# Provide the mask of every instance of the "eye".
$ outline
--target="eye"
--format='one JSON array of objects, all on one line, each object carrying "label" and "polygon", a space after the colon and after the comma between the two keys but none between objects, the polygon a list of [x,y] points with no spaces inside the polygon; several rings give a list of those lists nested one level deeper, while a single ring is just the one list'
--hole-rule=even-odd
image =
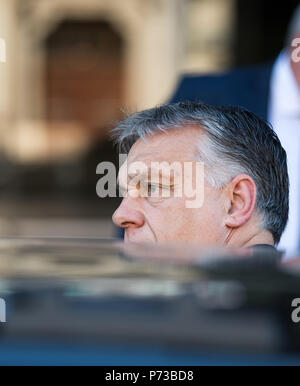
[{"label": "eye", "polygon": [[148,195],[151,196],[151,195],[156,193],[158,188],[158,186],[154,184],[150,184],[152,183],[148,184],[147,183],[148,191]]}]

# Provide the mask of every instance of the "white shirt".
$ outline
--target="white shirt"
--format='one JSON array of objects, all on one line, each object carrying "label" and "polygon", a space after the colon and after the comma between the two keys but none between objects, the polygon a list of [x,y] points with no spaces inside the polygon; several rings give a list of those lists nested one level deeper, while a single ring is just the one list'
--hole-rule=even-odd
[{"label": "white shirt", "polygon": [[278,247],[285,250],[287,257],[293,254],[298,249],[300,249],[300,89],[293,74],[288,53],[283,51],[277,59],[274,65],[271,77],[271,87],[270,91],[268,120],[272,125],[280,140],[282,145],[286,151],[287,155],[289,179],[290,179],[290,201],[289,218],[287,226],[283,234]]}]

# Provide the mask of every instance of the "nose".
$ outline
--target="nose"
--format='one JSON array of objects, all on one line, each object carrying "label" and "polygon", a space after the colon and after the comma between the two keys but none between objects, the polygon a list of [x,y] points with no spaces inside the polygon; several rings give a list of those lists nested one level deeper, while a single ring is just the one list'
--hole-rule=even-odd
[{"label": "nose", "polygon": [[125,197],[122,201],[120,205],[114,213],[112,217],[113,222],[118,226],[124,228],[138,228],[143,226],[144,222],[144,216],[136,207],[133,202],[133,198]]}]

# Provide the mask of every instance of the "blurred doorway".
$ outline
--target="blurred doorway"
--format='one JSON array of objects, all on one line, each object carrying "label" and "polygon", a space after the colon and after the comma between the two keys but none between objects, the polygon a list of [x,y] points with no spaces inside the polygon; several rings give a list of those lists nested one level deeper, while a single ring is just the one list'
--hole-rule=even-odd
[{"label": "blurred doorway", "polygon": [[120,198],[99,198],[96,194],[96,184],[100,176],[96,174],[96,167],[99,162],[110,161],[117,164],[117,155],[109,138],[109,131],[117,120],[121,117],[121,110],[124,103],[124,63],[123,56],[125,40],[108,22],[91,20],[64,20],[53,29],[43,42],[45,55],[44,87],[45,93],[45,121],[34,126],[30,125],[31,132],[23,131],[31,150],[40,146],[41,150],[32,162],[13,164],[14,175],[5,192],[7,197],[1,212],[2,218],[10,219],[2,230],[0,222],[0,233],[5,234],[94,237],[98,235],[104,237],[113,236],[115,231],[111,222],[111,215],[120,202]]},{"label": "blurred doorway", "polygon": [[[105,21],[85,20],[64,20],[49,34],[45,41],[46,63],[45,70],[46,116],[51,144],[51,155],[64,153],[63,143],[69,155],[67,159],[57,160],[53,163],[52,171],[55,189],[62,193],[67,199],[78,196],[85,201],[84,208],[90,205],[91,209],[87,211],[86,216],[92,215],[110,217],[120,200],[111,198],[100,199],[96,196],[95,187],[99,178],[96,174],[96,167],[99,162],[108,161],[117,164],[117,156],[109,136],[109,131],[117,120],[121,118],[121,109],[124,102],[124,63],[123,59],[124,41],[121,35],[115,31],[111,24]],[[75,152],[72,157],[72,145]],[[85,143],[84,151],[80,150]],[[79,207],[76,203],[74,210]]]},{"label": "blurred doorway", "polygon": [[80,123],[88,130],[99,136],[104,135],[106,129],[112,121],[118,118],[123,99],[124,78],[123,73],[123,42],[120,35],[115,31],[109,23],[102,21],[78,21],[70,20],[61,22],[45,41],[46,55],[46,102],[47,120],[52,121],[75,121]]}]

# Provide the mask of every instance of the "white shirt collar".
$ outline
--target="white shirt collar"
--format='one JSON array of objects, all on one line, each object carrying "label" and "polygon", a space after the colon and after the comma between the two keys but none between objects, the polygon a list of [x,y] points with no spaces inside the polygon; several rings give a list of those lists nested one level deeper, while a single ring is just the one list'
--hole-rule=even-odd
[{"label": "white shirt collar", "polygon": [[271,86],[272,112],[276,116],[287,116],[291,117],[296,116],[300,117],[300,90],[293,73],[290,63],[290,59],[288,53],[283,50],[275,62],[272,74],[271,82]]}]

